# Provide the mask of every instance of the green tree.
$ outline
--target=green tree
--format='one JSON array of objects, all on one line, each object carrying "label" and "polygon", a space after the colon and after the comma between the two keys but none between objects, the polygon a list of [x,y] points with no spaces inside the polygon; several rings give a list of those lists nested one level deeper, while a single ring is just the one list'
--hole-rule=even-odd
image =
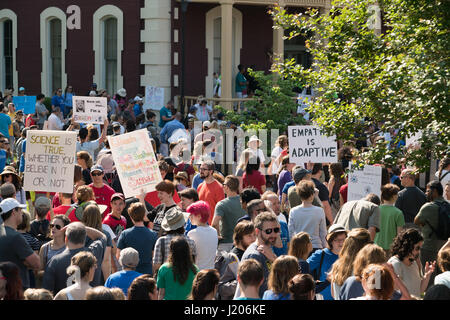
[{"label": "green tree", "polygon": [[[291,31],[289,37],[306,36],[312,32],[314,36],[307,41],[307,46],[314,58],[312,69],[305,69],[289,61],[277,64],[273,69],[280,74],[282,79],[289,79],[295,83],[309,83],[320,93],[311,103],[310,112],[314,113],[314,121],[328,133],[336,135],[339,140],[353,141],[368,128],[377,125],[383,133],[395,129],[400,130],[389,150],[387,142],[381,141],[359,155],[360,161],[375,163],[386,161],[386,154],[393,161],[406,155],[407,162],[423,171],[429,167],[431,157],[440,158],[449,151],[450,133],[449,73],[450,41],[449,34],[450,12],[450,1],[426,0],[383,0],[378,2],[382,13],[384,29],[380,35],[372,29],[373,13],[371,6],[376,2],[367,0],[334,0],[330,11],[324,14],[315,9],[310,9],[304,14],[289,14],[286,10],[276,7],[270,12],[278,26]],[[395,148],[400,139],[414,135],[418,130],[423,132],[420,149]],[[336,93],[340,94],[340,99],[336,99]]]}]

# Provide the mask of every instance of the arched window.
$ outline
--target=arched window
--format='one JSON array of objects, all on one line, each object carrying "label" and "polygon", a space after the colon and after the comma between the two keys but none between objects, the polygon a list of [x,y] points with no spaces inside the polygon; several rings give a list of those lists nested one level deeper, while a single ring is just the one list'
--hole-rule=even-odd
[{"label": "arched window", "polygon": [[113,17],[103,20],[104,38],[104,61],[103,59],[104,67],[104,78],[105,88],[109,93],[113,93],[117,91],[117,75],[118,77],[117,70],[117,19]]},{"label": "arched window", "polygon": [[93,82],[97,83],[99,88],[105,88],[111,95],[115,94],[117,90],[123,86],[122,65],[122,61],[121,57],[123,49],[123,14],[122,10],[115,6],[111,5],[104,5],[95,11],[93,18],[93,47],[95,54],[95,73],[93,78]]},{"label": "arched window", "polygon": [[15,13],[8,9],[0,10],[0,92],[7,88],[15,88],[16,92],[18,88],[18,74],[16,68],[17,31],[17,17]]},{"label": "arched window", "polygon": [[41,91],[48,96],[52,96],[57,88],[64,88],[67,83],[67,75],[65,71],[66,29],[67,31],[66,20],[66,15],[61,9],[54,7],[49,7],[42,12],[40,16],[40,40],[42,55]]}]

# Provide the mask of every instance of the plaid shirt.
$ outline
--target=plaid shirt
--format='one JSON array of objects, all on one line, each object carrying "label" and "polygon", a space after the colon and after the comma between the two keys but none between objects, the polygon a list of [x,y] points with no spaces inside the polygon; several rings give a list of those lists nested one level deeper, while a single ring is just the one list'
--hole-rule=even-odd
[{"label": "plaid shirt", "polygon": [[[158,239],[155,245],[153,259],[153,264],[159,264],[161,265],[168,260],[168,258],[170,251],[170,243],[172,239],[178,236],[180,236],[184,237],[187,241],[190,247],[192,255],[195,256],[197,255],[195,243],[193,240],[184,235],[172,234],[168,234],[170,235],[163,236],[159,238]],[[164,262],[163,260],[162,253],[162,249],[161,247],[164,240]]]}]

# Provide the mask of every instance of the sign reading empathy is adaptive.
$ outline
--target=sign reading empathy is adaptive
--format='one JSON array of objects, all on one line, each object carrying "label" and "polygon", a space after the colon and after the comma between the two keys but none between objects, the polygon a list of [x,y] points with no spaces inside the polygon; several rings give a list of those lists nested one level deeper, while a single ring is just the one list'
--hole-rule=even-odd
[{"label": "sign reading empathy is adaptive", "polygon": [[27,133],[25,159],[24,184],[24,190],[29,191],[38,191],[73,193],[74,168],[76,160],[76,146],[77,132],[71,132],[48,130],[29,130]]},{"label": "sign reading empathy is adaptive", "polygon": [[78,123],[82,123],[103,124],[107,116],[107,97],[92,97],[76,96],[72,96],[73,104],[73,111],[74,121]]},{"label": "sign reading empathy is adaptive", "polygon": [[124,194],[127,198],[154,191],[156,186],[162,179],[161,175],[151,142],[149,138],[147,129],[143,129],[116,136],[108,136],[108,138],[114,161]]},{"label": "sign reading empathy is adaptive", "polygon": [[335,136],[326,136],[318,126],[305,125],[307,126],[288,126],[289,152],[290,162],[302,165],[307,162],[318,163],[329,162],[333,163],[337,162],[337,144]]},{"label": "sign reading empathy is adaptive", "polygon": [[354,170],[349,173],[348,178],[348,201],[359,200],[371,193],[381,196],[382,168],[379,166],[365,165],[363,169],[354,168]]}]

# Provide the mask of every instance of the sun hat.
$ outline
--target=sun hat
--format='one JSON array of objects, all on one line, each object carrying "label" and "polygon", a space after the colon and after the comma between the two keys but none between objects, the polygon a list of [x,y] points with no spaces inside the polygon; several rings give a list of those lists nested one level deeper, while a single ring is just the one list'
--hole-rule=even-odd
[{"label": "sun hat", "polygon": [[188,214],[183,212],[176,207],[175,207],[166,212],[166,213],[162,221],[161,226],[164,231],[171,231],[176,230],[184,226],[187,220],[188,216]]},{"label": "sun hat", "polygon": [[122,97],[126,97],[126,89],[124,88],[122,88],[118,90],[117,93],[118,95]]},{"label": "sun hat", "polygon": [[248,142],[248,146],[249,145],[251,144],[249,143],[258,142],[258,146],[259,148],[262,143],[262,140],[258,139],[259,138],[255,135],[254,135],[252,136],[251,136]]}]

